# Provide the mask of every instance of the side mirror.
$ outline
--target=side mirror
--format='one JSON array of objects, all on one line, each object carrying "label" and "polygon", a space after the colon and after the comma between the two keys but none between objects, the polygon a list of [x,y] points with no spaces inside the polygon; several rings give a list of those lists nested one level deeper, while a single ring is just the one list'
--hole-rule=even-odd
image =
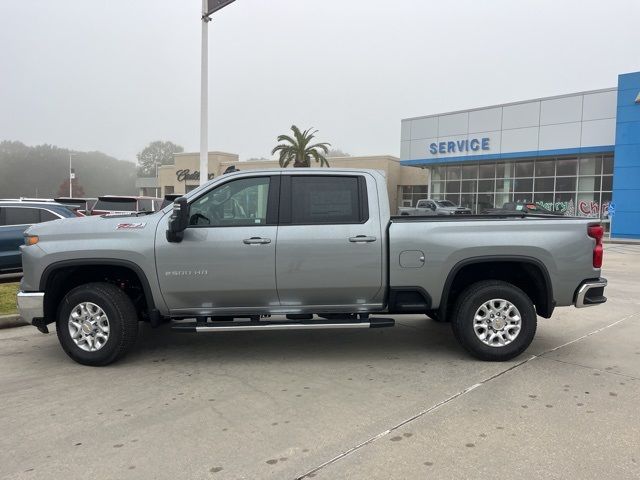
[{"label": "side mirror", "polygon": [[189,223],[189,207],[186,198],[180,197],[174,200],[172,213],[168,223],[168,228],[166,234],[167,241],[175,243],[181,242],[183,238],[183,234]]}]

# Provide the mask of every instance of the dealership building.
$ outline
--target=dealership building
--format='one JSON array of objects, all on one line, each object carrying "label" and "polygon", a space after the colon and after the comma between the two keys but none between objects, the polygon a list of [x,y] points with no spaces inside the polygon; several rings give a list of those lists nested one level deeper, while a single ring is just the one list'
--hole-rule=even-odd
[{"label": "dealership building", "polygon": [[[619,75],[617,87],[525,101],[469,110],[404,119],[401,123],[401,163],[406,166],[421,167],[429,172],[427,190],[431,198],[448,200],[470,208],[475,212],[510,202],[533,202],[548,209],[571,215],[600,218],[607,224],[611,218],[612,237],[617,238],[640,238],[640,72]],[[424,194],[415,195],[411,185],[405,185],[399,200],[403,205],[411,205]]]}]

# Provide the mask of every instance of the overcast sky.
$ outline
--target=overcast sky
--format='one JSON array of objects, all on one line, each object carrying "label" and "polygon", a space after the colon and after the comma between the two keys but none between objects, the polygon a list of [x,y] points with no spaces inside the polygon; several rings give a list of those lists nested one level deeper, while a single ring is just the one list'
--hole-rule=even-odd
[{"label": "overcast sky", "polygon": [[[292,125],[319,128],[319,138],[353,155],[400,154],[400,119],[411,117],[586,90],[617,86],[617,73],[640,71],[640,4],[639,0],[444,1],[404,0],[238,0],[217,14],[210,26],[210,149],[238,153],[241,158],[268,156],[277,136]],[[172,140],[191,152],[199,149],[200,39],[200,0],[0,0],[0,139],[19,140],[30,145],[45,143],[81,150],[98,150],[122,159],[135,160],[135,154],[153,139]]]}]

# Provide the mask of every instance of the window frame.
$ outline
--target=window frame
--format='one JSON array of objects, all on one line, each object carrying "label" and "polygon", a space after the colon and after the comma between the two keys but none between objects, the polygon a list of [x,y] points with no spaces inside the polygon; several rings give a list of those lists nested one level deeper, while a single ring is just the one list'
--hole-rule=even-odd
[{"label": "window frame", "polygon": [[[281,187],[279,217],[278,225],[286,226],[337,225],[353,225],[364,224],[368,222],[370,218],[369,211],[369,200],[367,192],[366,178],[362,175],[344,175],[326,174],[307,175],[303,174],[299,175],[283,174],[281,181]],[[325,178],[354,178],[357,180],[358,220],[357,222],[349,221],[332,221],[324,222],[296,223],[292,223],[292,178],[316,178],[318,177]]]},{"label": "window frame", "polygon": [[230,178],[226,181],[217,184],[187,202],[190,210],[193,203],[197,202],[201,198],[216,189],[235,181],[251,179],[265,178],[269,180],[269,189],[267,199],[267,210],[265,223],[260,224],[238,225],[188,225],[186,229],[195,228],[241,228],[256,227],[278,226],[279,207],[281,175],[263,175],[244,175],[239,177],[235,177]]}]

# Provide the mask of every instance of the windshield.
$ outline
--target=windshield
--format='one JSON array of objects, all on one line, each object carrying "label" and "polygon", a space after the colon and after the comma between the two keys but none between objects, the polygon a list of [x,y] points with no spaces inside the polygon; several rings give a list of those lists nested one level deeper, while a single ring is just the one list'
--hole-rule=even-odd
[{"label": "windshield", "polygon": [[454,207],[456,206],[453,202],[445,200],[443,201],[438,201],[436,202],[438,206],[443,207]]},{"label": "windshield", "polygon": [[95,205],[93,210],[106,211],[137,211],[137,205],[136,200],[132,199],[125,199],[121,200],[111,199],[99,199]]}]

